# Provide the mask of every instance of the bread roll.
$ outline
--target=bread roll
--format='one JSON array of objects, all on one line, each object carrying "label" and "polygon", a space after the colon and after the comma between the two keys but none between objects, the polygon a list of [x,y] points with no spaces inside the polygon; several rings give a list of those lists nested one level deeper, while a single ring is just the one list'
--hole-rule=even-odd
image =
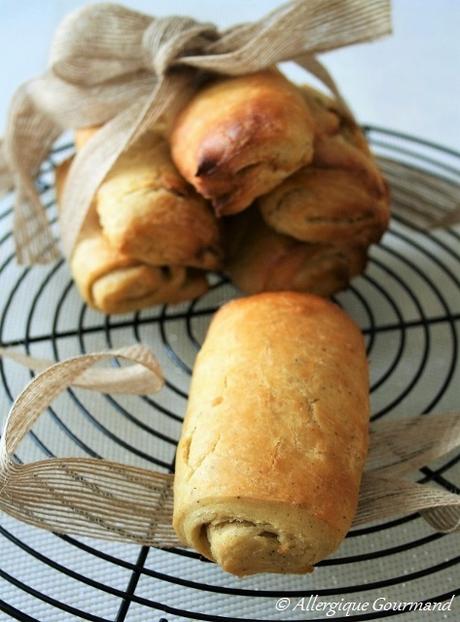
[{"label": "bread roll", "polygon": [[[178,173],[170,158],[168,144],[158,131],[148,131],[118,159],[99,188],[96,197],[96,206],[103,232],[113,249],[153,266],[171,265],[192,267],[211,270],[220,267],[222,255],[218,225],[211,208]],[[82,147],[99,128],[84,128],[76,132],[77,149]]]},{"label": "bread roll", "polygon": [[[70,267],[73,277],[82,297],[89,306],[105,313],[126,313],[161,303],[176,303],[199,296],[207,290],[208,286],[204,273],[199,271],[177,266],[164,266],[156,267],[147,265],[112,248],[102,232],[96,211],[93,206],[78,237],[70,262]],[[58,204],[60,199],[71,160],[67,160],[56,168],[56,189]]]},{"label": "bread roll", "polygon": [[228,251],[224,269],[236,286],[246,293],[251,294],[267,291],[287,290],[313,293],[324,296],[329,296],[346,288],[353,277],[364,271],[367,259],[366,248],[361,246],[341,246],[330,244],[308,244],[277,232],[267,226],[256,209],[252,207],[242,213],[226,220],[224,232],[228,242]]},{"label": "bread roll", "polygon": [[309,86],[304,85],[300,88],[314,121],[315,132],[313,165],[322,168],[338,168],[352,171],[376,194],[384,196],[388,199],[388,189],[384,179],[370,150],[366,139],[360,127],[342,110],[337,101]]},{"label": "bread roll", "polygon": [[387,200],[370,192],[355,173],[347,170],[311,167],[302,169],[293,175],[270,193],[260,199],[259,206],[264,219],[275,230],[305,242],[314,243],[329,243],[333,241],[344,244],[368,245],[379,241],[388,224],[388,211]]},{"label": "bread roll", "polygon": [[194,367],[187,412],[177,453],[174,492],[174,527],[180,539],[206,557],[219,563],[224,570],[240,576],[261,572],[304,573],[337,548],[350,528],[357,505],[361,476],[367,451],[369,409],[367,364],[363,337],[354,322],[334,304],[316,296],[286,292],[261,294],[233,301],[223,306],[215,316]]},{"label": "bread roll", "polygon": [[192,184],[200,194],[211,200],[218,215],[234,214],[248,207],[256,197],[271,190],[290,174],[311,161],[313,154],[313,121],[301,92],[278,71],[267,70],[243,76],[218,79],[199,90],[172,125],[171,142],[172,157],[181,174]]},{"label": "bread roll", "polygon": [[378,241],[388,226],[389,216],[389,198],[387,186],[370,152],[363,134],[356,124],[342,113],[335,102],[309,87],[304,87],[302,91],[315,123],[314,157],[312,166],[302,168],[269,193],[259,199],[258,204],[266,223],[279,232],[309,243],[333,243],[360,245],[369,245]]}]

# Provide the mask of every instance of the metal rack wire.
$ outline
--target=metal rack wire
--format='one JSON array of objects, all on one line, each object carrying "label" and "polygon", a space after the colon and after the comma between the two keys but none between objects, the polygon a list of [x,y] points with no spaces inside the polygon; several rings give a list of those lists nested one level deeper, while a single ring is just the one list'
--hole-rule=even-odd
[{"label": "metal rack wire", "polygon": [[[340,552],[321,563],[312,577],[263,577],[239,581],[227,576],[194,552],[180,548],[160,551],[38,532],[5,518],[0,525],[0,619],[35,620],[90,620],[97,622],[202,620],[259,622],[278,619],[273,602],[279,597],[366,598],[376,594],[393,595],[404,588],[416,600],[445,600],[460,592],[459,557],[450,536],[432,533],[415,514],[352,530]],[[31,353],[60,358],[97,349],[142,341],[154,346],[166,371],[167,383],[164,396],[129,398],[108,395],[92,397],[72,389],[48,411],[46,424],[32,431],[19,459],[35,459],[67,454],[105,457],[172,471],[194,354],[200,347],[209,319],[220,303],[237,293],[224,277],[216,275],[209,292],[198,300],[175,307],[166,306],[124,316],[103,316],[88,309],[78,298],[64,261],[47,268],[18,268],[14,262],[9,225],[12,207],[6,203],[0,217],[5,233],[0,239],[0,282],[2,286],[0,337],[1,346],[18,346]],[[415,230],[410,220],[398,215],[381,244],[372,251],[368,271],[335,300],[357,319],[366,337],[372,373],[372,419],[455,408],[455,389],[460,379],[458,360],[458,323],[460,319],[460,235],[456,229],[428,232]],[[460,154],[420,140],[381,128],[365,127],[375,151],[456,184],[460,179]],[[418,481],[431,481],[449,490],[459,492],[459,455],[418,472]],[[12,364],[2,363],[0,369],[2,392],[11,403],[26,378]],[[52,169],[69,147],[57,149],[43,170],[39,182],[53,220]],[[338,621],[381,619],[395,613],[383,611],[333,618]],[[413,188],[400,181],[398,202],[410,206]],[[284,620],[306,619],[304,614],[285,614]],[[399,612],[409,620],[412,614]]]}]

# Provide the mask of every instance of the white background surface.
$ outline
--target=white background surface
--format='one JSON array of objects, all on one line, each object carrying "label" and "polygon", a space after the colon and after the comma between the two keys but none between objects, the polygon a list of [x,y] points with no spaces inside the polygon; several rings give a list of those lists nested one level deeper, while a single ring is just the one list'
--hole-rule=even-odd
[{"label": "white background surface", "polygon": [[[456,0],[394,0],[394,36],[371,44],[365,44],[326,54],[322,58],[336,78],[339,85],[361,122],[390,127],[459,149],[460,139],[460,2]],[[57,24],[66,13],[85,4],[84,0],[0,0],[0,134],[3,132],[8,102],[17,85],[45,69],[50,39]],[[223,27],[243,21],[256,19],[279,4],[278,0],[168,0],[125,0],[125,5],[158,15],[189,14],[203,21],[212,21]]]}]

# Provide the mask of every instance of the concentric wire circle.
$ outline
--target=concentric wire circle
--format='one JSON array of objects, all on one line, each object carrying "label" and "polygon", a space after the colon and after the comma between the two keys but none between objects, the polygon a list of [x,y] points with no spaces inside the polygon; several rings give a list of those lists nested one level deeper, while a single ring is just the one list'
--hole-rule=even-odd
[{"label": "concentric wire circle", "polygon": [[[2,542],[0,611],[17,620],[160,620],[265,621],[278,619],[275,605],[277,598],[290,598],[292,604],[315,594],[323,601],[376,599],[376,595],[395,600],[447,600],[458,590],[460,581],[451,581],[460,558],[449,543],[451,537],[433,533],[416,514],[351,530],[342,548],[307,577],[261,576],[240,581],[230,577],[192,551],[177,548],[163,551],[38,532],[6,517],[0,528]],[[2,299],[0,339],[3,346],[17,346],[33,354],[59,360],[71,355],[140,342],[153,346],[168,378],[164,392],[152,397],[95,395],[73,388],[57,400],[17,453],[20,461],[67,455],[102,457],[172,472],[194,357],[202,344],[210,318],[221,303],[238,294],[223,276],[216,275],[209,291],[197,300],[174,307],[164,306],[125,316],[103,316],[86,307],[79,299],[65,263],[32,269],[15,266],[10,230],[11,208],[7,203],[0,216],[5,233],[0,239]],[[365,333],[370,361],[373,419],[454,408],[460,373],[458,362],[458,332],[460,316],[460,235],[455,229],[425,232],[412,228],[409,217],[397,216],[381,243],[372,250],[368,270],[335,300],[356,319]],[[460,155],[442,147],[380,128],[365,128],[376,152],[427,172],[426,180],[440,178],[459,183]],[[449,457],[418,473],[418,481],[430,481],[458,493],[460,456]],[[27,373],[8,363],[1,363],[0,372],[3,393],[11,403],[27,379]],[[52,167],[68,151],[65,147],[50,158],[39,181],[53,219]],[[411,619],[411,612],[372,611],[334,616],[334,620],[371,620],[399,614]],[[285,620],[324,620],[325,614],[291,609],[283,615]],[[410,187],[405,195],[410,204]],[[423,193],[423,180],[417,190]]]}]

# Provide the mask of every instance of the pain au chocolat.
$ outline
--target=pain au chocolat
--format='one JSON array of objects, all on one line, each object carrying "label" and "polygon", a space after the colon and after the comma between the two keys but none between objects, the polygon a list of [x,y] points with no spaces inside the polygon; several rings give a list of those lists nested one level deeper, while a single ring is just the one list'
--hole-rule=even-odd
[{"label": "pain au chocolat", "polygon": [[368,371],[363,337],[354,322],[334,304],[316,296],[290,292],[260,294],[228,302],[215,315],[194,367],[187,411],[176,459],[173,525],[181,541],[217,563],[226,571],[241,576],[262,572],[305,573],[339,546],[349,529],[356,511],[361,478],[367,450],[369,409]]},{"label": "pain au chocolat", "polygon": [[347,287],[351,279],[364,271],[367,260],[367,247],[321,243],[306,243],[277,232],[266,224],[254,206],[240,214],[224,220],[224,237],[226,241],[226,259],[224,268],[234,284],[243,292],[253,294],[265,291],[274,291],[287,290],[313,293],[324,296],[329,296]]},{"label": "pain au chocolat", "polygon": [[387,186],[371,154],[361,130],[340,108],[337,103],[310,87],[303,87],[301,91],[314,119],[315,130],[314,156],[311,165],[303,167],[258,200],[258,206],[266,223],[275,230],[301,241],[312,243],[332,243],[368,246],[379,241],[388,225],[389,217],[389,195]]},{"label": "pain au chocolat", "polygon": [[[250,294],[262,291],[304,291],[328,296],[347,287],[351,279],[365,270],[368,248],[381,238],[389,221],[389,196],[387,186],[368,147],[365,136],[346,110],[337,102],[309,86],[298,87],[274,69],[236,77],[213,77],[201,85],[178,115],[171,113],[126,150],[113,166],[97,191],[93,211],[82,233],[96,249],[95,230],[98,237],[98,249],[89,263],[90,251],[77,248],[74,254],[84,268],[75,274],[85,273],[84,299],[102,310],[133,310],[156,303],[183,300],[206,290],[206,271],[223,269],[241,290]],[[119,286],[120,275],[102,278],[97,267],[123,264],[126,285]],[[99,128],[82,128],[76,132],[77,149],[81,149]],[[95,291],[108,291],[105,286],[92,284],[93,274],[113,292],[108,297],[95,299]],[[149,281],[148,291],[138,294]],[[101,264],[97,258],[103,256],[107,258]]]},{"label": "pain au chocolat", "polygon": [[210,199],[218,216],[234,214],[245,209],[259,196],[268,192],[294,172],[311,161],[313,156],[314,123],[303,94],[277,70],[267,70],[243,76],[219,78],[198,90],[173,123],[170,137],[172,158],[181,174],[203,196]]},{"label": "pain au chocolat", "polygon": [[[182,266],[166,265],[155,266],[144,263],[112,247],[103,233],[95,207],[93,205],[81,230],[70,260],[70,268],[77,287],[82,297],[89,306],[105,313],[125,313],[162,303],[172,304],[195,298],[205,292],[209,288],[204,271]],[[56,168],[56,190],[58,206],[60,202],[66,178],[71,161],[67,160]]]},{"label": "pain au chocolat", "polygon": [[[210,206],[180,175],[171,160],[168,145],[162,134],[156,131],[148,131],[141,136],[116,162],[99,188],[95,199],[96,207],[102,230],[111,247],[124,254],[153,266],[170,265],[212,270],[220,267],[222,256],[218,224]],[[82,147],[99,128],[85,128],[76,132],[77,149]]]}]

